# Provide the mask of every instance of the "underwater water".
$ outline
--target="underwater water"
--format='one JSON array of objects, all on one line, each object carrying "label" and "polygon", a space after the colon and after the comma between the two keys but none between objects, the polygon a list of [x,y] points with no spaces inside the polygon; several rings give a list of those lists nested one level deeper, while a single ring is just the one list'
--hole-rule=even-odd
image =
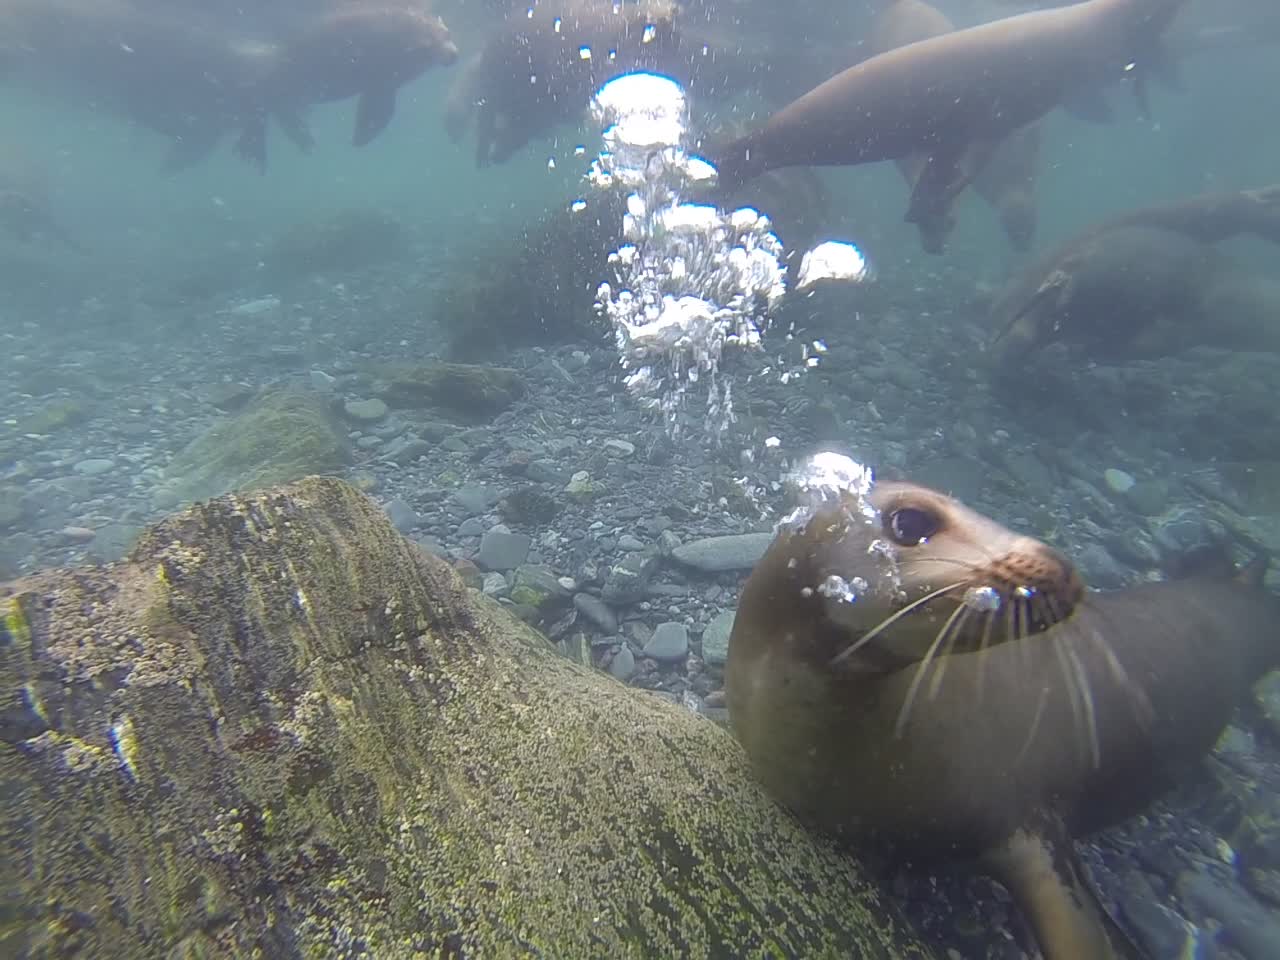
[{"label": "underwater water", "polygon": [[[206,956],[1240,958],[1280,957],[1280,691],[1270,556],[1280,547],[1280,131],[1272,121],[1280,22],[1269,0],[1093,0],[1073,6],[1005,0],[865,0],[784,5],[761,0],[293,0],[263,5],[145,0],[0,0],[0,790],[4,793],[0,957]],[[1050,854],[1047,883],[1025,881],[1038,851]],[[966,696],[965,657],[990,658]],[[849,704],[894,703],[884,719]]]}]

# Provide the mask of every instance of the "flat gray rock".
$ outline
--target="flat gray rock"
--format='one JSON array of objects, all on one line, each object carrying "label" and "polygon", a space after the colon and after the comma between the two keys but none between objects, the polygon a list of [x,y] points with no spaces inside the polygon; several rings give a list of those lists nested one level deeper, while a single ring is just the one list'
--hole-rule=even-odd
[{"label": "flat gray rock", "polygon": [[719,572],[751,569],[763,555],[773,538],[773,533],[767,532],[705,538],[676,547],[671,554],[674,559],[681,563],[706,572]]}]

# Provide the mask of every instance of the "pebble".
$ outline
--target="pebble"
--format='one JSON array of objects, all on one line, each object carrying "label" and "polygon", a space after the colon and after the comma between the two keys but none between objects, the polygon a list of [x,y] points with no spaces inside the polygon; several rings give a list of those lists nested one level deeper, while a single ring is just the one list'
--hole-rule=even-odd
[{"label": "pebble", "polygon": [[573,598],[574,606],[581,615],[601,630],[605,634],[614,634],[618,628],[617,617],[611,608],[600,599],[590,594],[584,593],[578,593]]},{"label": "pebble", "polygon": [[320,370],[313,369],[309,373],[309,380],[313,389],[322,392],[331,392],[336,384],[336,378]]},{"label": "pebble", "polygon": [[452,499],[471,514],[478,514],[483,513],[498,503],[503,495],[503,491],[496,487],[480,484],[474,484],[461,487],[453,492]]},{"label": "pebble", "polygon": [[499,525],[484,532],[476,562],[482,569],[503,571],[512,570],[524,563],[528,555],[532,542],[531,538],[525,534],[513,533]]},{"label": "pebble", "polygon": [[634,655],[629,646],[625,642],[614,656],[609,666],[609,673],[625,684],[636,672],[636,663]]},{"label": "pebble", "polygon": [[629,458],[635,454],[635,445],[626,440],[610,438],[603,443],[603,448],[607,456],[622,459]]},{"label": "pebble", "polygon": [[69,542],[76,543],[86,543],[95,539],[96,533],[93,529],[81,526],[66,526],[61,529],[60,533],[63,538]]},{"label": "pebble", "polygon": [[402,499],[397,498],[390,501],[384,505],[384,509],[396,529],[402,533],[407,533],[419,525],[421,521],[415,510]]},{"label": "pebble", "polygon": [[456,535],[460,537],[470,537],[483,536],[487,528],[484,521],[477,517],[470,517],[459,524],[456,530]]},{"label": "pebble", "polygon": [[714,537],[701,539],[675,547],[670,555],[679,562],[705,572],[720,572],[751,569],[763,555],[773,537],[773,533],[751,533]]},{"label": "pebble", "polygon": [[1115,468],[1109,468],[1104,471],[1104,480],[1108,488],[1113,492],[1119,494],[1127,493],[1135,485],[1136,481],[1132,475],[1122,470]]},{"label": "pebble", "polygon": [[114,470],[115,464],[114,460],[103,458],[88,458],[75,463],[72,469],[76,473],[82,476],[98,476]]},{"label": "pebble", "polygon": [[623,605],[642,599],[647,593],[652,577],[657,570],[659,559],[655,554],[644,552],[627,554],[621,562],[613,566],[606,578],[602,591],[602,598],[607,603]]},{"label": "pebble", "polygon": [[727,661],[729,641],[736,614],[736,610],[726,610],[716,615],[703,631],[702,638],[702,658],[707,664],[721,666]]},{"label": "pebble", "polygon": [[682,623],[669,621],[659,624],[655,629],[652,636],[643,648],[644,655],[661,662],[679,662],[687,656],[689,648],[688,628]]},{"label": "pebble", "polygon": [[388,414],[388,408],[385,402],[377,398],[371,398],[362,400],[348,401],[344,405],[344,410],[348,416],[355,420],[363,422],[374,422],[380,420]]}]

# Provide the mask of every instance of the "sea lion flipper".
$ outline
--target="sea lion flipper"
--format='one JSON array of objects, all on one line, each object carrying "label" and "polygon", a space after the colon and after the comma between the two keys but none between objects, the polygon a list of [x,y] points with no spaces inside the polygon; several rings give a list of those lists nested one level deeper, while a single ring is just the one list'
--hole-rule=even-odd
[{"label": "sea lion flipper", "polygon": [[1005,842],[983,854],[983,861],[1008,889],[1033,926],[1045,960],[1151,960],[1151,956],[1118,925],[1100,901],[1061,818],[1047,814],[1032,826],[1019,828]]},{"label": "sea lion flipper", "polygon": [[308,153],[314,148],[315,142],[305,112],[299,109],[291,108],[277,108],[274,113],[276,121],[287,138],[303,153]]},{"label": "sea lion flipper", "polygon": [[372,88],[362,93],[358,99],[355,129],[352,142],[354,146],[364,146],[373,140],[388,125],[394,114],[396,103],[396,87],[390,84]]},{"label": "sea lion flipper", "polygon": [[969,144],[959,148],[943,147],[930,155],[921,170],[913,187],[905,218],[907,222],[918,224],[944,224],[950,215],[952,201],[967,185],[973,174],[962,161],[968,152]]}]

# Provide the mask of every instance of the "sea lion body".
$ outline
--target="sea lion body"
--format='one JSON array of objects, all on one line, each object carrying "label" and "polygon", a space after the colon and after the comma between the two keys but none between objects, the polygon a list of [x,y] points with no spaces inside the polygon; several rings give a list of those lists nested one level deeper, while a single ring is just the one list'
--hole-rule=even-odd
[{"label": "sea lion body", "polygon": [[[442,19],[413,4],[348,0],[308,23],[283,43],[275,67],[262,83],[264,100],[291,136],[298,140],[299,126],[290,119],[310,105],[358,98],[353,144],[360,147],[372,141],[393,118],[398,89],[416,79],[433,66],[453,64],[459,54]],[[242,151],[255,155],[260,149],[251,137],[242,144]]]},{"label": "sea lion body", "polygon": [[161,10],[142,9],[114,0],[0,0],[0,68],[6,81],[78,102],[104,107],[138,125],[169,137],[173,148],[165,167],[175,171],[206,158],[224,135],[241,127],[257,112],[253,91],[260,76],[270,69],[273,52],[269,47],[235,41],[199,18],[172,16]]},{"label": "sea lion body", "polygon": [[[970,149],[960,162],[963,177],[972,181],[974,189],[998,216],[1012,246],[1020,252],[1028,249],[1034,236],[1038,217],[1034,191],[1039,162],[1040,128],[1036,122],[1012,132],[993,146],[980,144]],[[868,44],[873,55],[953,32],[956,26],[944,13],[923,0],[893,0],[876,19]],[[955,217],[949,207],[917,222],[923,249],[931,253],[941,253],[955,222]],[[930,161],[926,152],[918,152],[894,161],[908,187],[913,188]]]},{"label": "sea lion body", "polygon": [[1006,136],[992,151],[986,162],[973,177],[973,188],[995,212],[1012,248],[1019,253],[1029,251],[1034,240],[1038,223],[1038,207],[1035,192],[1040,166],[1040,153],[1042,137],[1041,123],[1033,122]]},{"label": "sea lion body", "polygon": [[998,333],[993,342],[998,366],[1019,360],[1016,376],[1022,372],[1021,361],[1028,353],[1054,342],[1064,343],[1091,359],[1108,360],[1168,354],[1205,337],[1199,330],[1203,295],[1224,261],[1213,249],[1182,233],[1148,226],[1123,226],[1085,237],[1042,258],[1010,282],[1008,289],[998,298],[994,311]]},{"label": "sea lion body", "polygon": [[482,167],[507,161],[521,147],[560,124],[581,116],[594,92],[609,79],[633,70],[660,70],[677,65],[676,4],[670,0],[644,0],[620,5],[604,0],[568,0],[557,4],[519,5],[490,36],[482,51],[460,73],[449,95],[444,124],[453,139],[460,139],[474,119],[476,140],[476,165]]},{"label": "sea lion body", "polygon": [[[726,686],[731,722],[766,787],[804,819],[838,834],[884,831],[926,854],[975,856],[1004,882],[1028,913],[1048,960],[1141,956],[1098,906],[1074,858],[1069,837],[1111,825],[1141,810],[1204,757],[1253,681],[1278,660],[1275,632],[1280,603],[1259,588],[1223,577],[1153,583],[1110,594],[1085,593],[1068,562],[1038,541],[1017,535],[942,495],[913,485],[881,483],[871,490],[872,517],[845,498],[783,528],[744,587],[729,646]],[[937,517],[940,523],[918,546],[894,543],[890,523],[904,508]],[[904,604],[954,583],[962,585],[876,632]]]},{"label": "sea lion body", "polygon": [[1110,77],[1141,70],[1148,53],[1153,57],[1161,32],[1185,0],[1088,0],[1068,7],[1022,14],[919,41],[882,53],[844,70],[772,115],[763,126],[728,145],[712,158],[726,188],[774,167],[794,165],[848,165],[896,159],[923,152],[930,158],[915,186],[907,219],[914,221],[937,215],[968,182],[960,161],[974,143],[992,144]]},{"label": "sea lion body", "polygon": [[1096,359],[1167,354],[1198,343],[1238,344],[1244,348],[1273,349],[1274,336],[1266,336],[1265,325],[1247,321],[1235,324],[1209,303],[1223,304],[1220,293],[1240,280],[1227,269],[1225,259],[1212,245],[1244,233],[1280,243],[1280,187],[1272,185],[1255,189],[1208,193],[1127,212],[1085,228],[1012,278],[994,303],[995,335],[991,343],[998,367],[1016,376],[1027,354],[1052,342],[1066,342]]},{"label": "sea lion body", "polygon": [[38,239],[55,241],[72,250],[81,253],[87,252],[54,213],[46,169],[14,147],[0,147],[0,232],[7,234],[19,243],[26,244]]}]

